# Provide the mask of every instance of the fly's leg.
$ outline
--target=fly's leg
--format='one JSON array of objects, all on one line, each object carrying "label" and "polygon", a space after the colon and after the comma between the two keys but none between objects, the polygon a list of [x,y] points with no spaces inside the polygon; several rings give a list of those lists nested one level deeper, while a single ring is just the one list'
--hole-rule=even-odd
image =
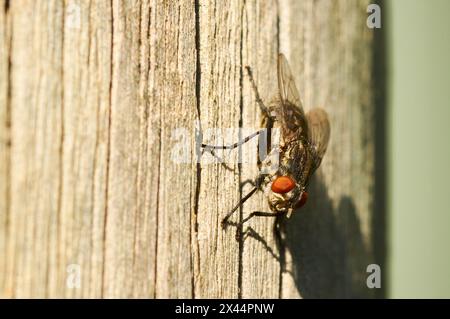
[{"label": "fly's leg", "polygon": [[255,93],[256,101],[258,104],[261,110],[269,119],[274,120],[276,119],[272,116],[271,116],[269,108],[266,107],[259,94],[253,75],[252,71],[250,67],[251,66],[247,66],[245,67],[249,76],[252,88],[253,89]]},{"label": "fly's leg", "polygon": [[246,184],[250,184],[250,185],[255,187],[256,185],[255,181],[252,179],[249,179],[245,180],[242,182],[240,184],[241,190]]},{"label": "fly's leg", "polygon": [[[202,142],[201,146],[206,150],[209,150],[210,152],[215,149],[223,149],[221,150],[228,149],[233,149],[238,147],[242,145],[250,140],[254,137],[257,136],[265,131],[265,129],[262,129],[248,136],[242,140],[233,144],[229,145],[213,145],[203,144]],[[214,153],[212,153],[213,155],[214,157]]]},{"label": "fly's leg", "polygon": [[256,216],[263,217],[275,217],[279,216],[279,213],[265,212],[254,211],[241,221],[240,224],[242,225],[248,221],[252,218]]},{"label": "fly's leg", "polygon": [[215,149],[223,149],[221,150],[229,149],[231,150],[240,146],[244,144],[253,138],[259,135],[265,131],[265,129],[262,129],[248,136],[242,140],[233,144],[229,145],[213,145],[203,144],[202,142],[201,147],[203,148],[202,152],[202,156],[203,155],[205,151],[209,151],[213,157],[214,157],[219,160],[219,162],[223,164],[227,170],[233,170],[225,164],[223,159],[214,152]]},{"label": "fly's leg", "polygon": [[228,224],[228,220],[240,206],[248,200],[258,189],[259,188],[255,186],[252,190],[239,201],[236,205],[223,219],[221,225],[222,223],[222,228],[226,228],[226,227]]},{"label": "fly's leg", "polygon": [[[265,177],[265,176],[261,174],[257,176],[254,181],[252,181],[248,180],[243,183],[250,183],[254,184],[254,187],[235,205],[231,211],[227,213],[227,215],[223,218],[222,223],[221,222],[223,228],[226,228],[227,224],[232,224],[228,222],[228,220],[239,208],[243,204],[259,189]],[[240,225],[242,222],[238,224],[236,224],[236,226]]]}]

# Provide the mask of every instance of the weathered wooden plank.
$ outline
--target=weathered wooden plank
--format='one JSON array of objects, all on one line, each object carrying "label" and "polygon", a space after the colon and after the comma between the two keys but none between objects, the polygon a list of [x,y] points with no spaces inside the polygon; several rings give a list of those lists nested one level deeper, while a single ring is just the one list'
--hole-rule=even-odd
[{"label": "weathered wooden plank", "polygon": [[[105,238],[104,234],[106,207],[106,185],[107,179],[111,73],[112,27],[112,10],[109,2],[97,1],[67,1],[64,10],[63,73],[63,136],[61,152],[62,160],[62,170],[61,205],[59,221],[54,231],[58,232],[58,243],[53,243],[58,249],[54,268],[49,269],[51,282],[48,289],[51,296],[80,297],[102,297],[102,291]],[[67,284],[67,276],[71,274],[71,264],[80,269],[80,287],[72,290]]]},{"label": "weathered wooden plank", "polygon": [[194,205],[191,200],[195,191],[195,182],[192,176],[194,164],[177,163],[170,158],[174,146],[173,129],[185,128],[192,132],[196,114],[195,91],[195,41],[194,6],[187,4],[179,5],[173,2],[159,1],[136,3],[115,1],[113,5],[113,64],[111,96],[111,120],[107,216],[104,296],[165,297],[192,297],[191,232],[191,216]]},{"label": "weathered wooden plank", "polygon": [[[240,90],[241,72],[242,14],[243,1],[219,2],[199,1],[198,16],[200,74],[200,90],[199,103],[200,123],[203,134],[203,141],[209,144],[230,144],[237,138],[237,134],[226,134],[225,128],[238,128],[240,119],[241,89]],[[222,297],[237,298],[239,294],[239,244],[235,239],[235,229],[230,226],[226,232],[221,227],[221,220],[228,210],[235,205],[239,197],[239,174],[237,164],[237,152],[232,152],[226,157],[232,172],[219,164],[213,164],[208,153],[203,157],[201,165],[198,209],[196,220],[198,226],[197,239],[197,253],[195,263],[197,267],[195,274],[195,297],[202,298],[217,298]],[[234,216],[232,220],[237,221],[239,216]],[[221,152],[217,153],[222,156]]]},{"label": "weathered wooden plank", "polygon": [[62,40],[63,6],[62,2],[36,1],[12,1],[8,12],[11,16],[11,59],[10,77],[11,95],[10,99],[11,127],[10,175],[10,193],[8,223],[6,284],[4,290],[5,295],[19,297],[48,295],[49,273],[57,245],[57,225],[60,211],[61,197],[61,180],[62,160],[61,156],[62,134],[62,101],[63,97],[62,80],[63,73],[62,62]]},{"label": "weathered wooden plank", "polygon": [[288,270],[283,276],[282,297],[353,297],[371,295],[365,284],[367,265],[373,262],[371,235],[371,222],[374,197],[373,189],[374,173],[374,103],[372,93],[373,88],[371,80],[373,31],[366,27],[368,1],[305,1],[281,0],[280,5],[280,38],[281,50],[288,56],[307,110],[315,106],[323,107],[329,112],[331,125],[331,141],[323,163],[310,187],[310,200],[304,210],[294,216],[287,226],[286,239]]},{"label": "weathered wooden plank", "polygon": [[[246,1],[243,13],[243,34],[242,45],[243,67],[250,66],[261,99],[267,106],[277,93],[278,85],[277,76],[278,32],[278,3],[274,1]],[[278,245],[274,237],[274,218],[255,217],[244,225],[243,250],[241,259],[242,267],[242,298],[278,298],[280,291],[280,254]],[[248,73],[244,68],[242,82],[242,124],[250,134],[261,127],[262,113],[256,102],[256,96],[251,84]],[[242,164],[241,182],[255,178],[258,172],[258,168],[256,164],[258,139],[243,145],[243,158],[249,158],[248,162]],[[243,207],[243,217],[254,211],[271,212],[268,207],[267,200],[262,192],[257,192]],[[246,184],[242,192],[245,194],[251,189],[252,185]]]},{"label": "weathered wooden plank", "polygon": [[[372,261],[371,222],[373,205],[374,141],[372,81],[372,31],[365,26],[367,1],[233,1],[229,2],[144,0],[138,1],[18,1],[0,3],[0,43],[0,259],[0,294],[7,297],[194,297],[198,298],[341,297],[370,295],[365,286],[365,266]],[[329,112],[332,128],[330,148],[320,169],[310,188],[310,202],[288,222],[280,252],[273,234],[273,218],[255,218],[243,227],[254,231],[236,240],[236,227],[220,228],[221,219],[249,189],[249,184],[239,191],[239,183],[256,176],[256,139],[243,146],[241,155],[247,161],[238,166],[239,151],[226,152],[229,169],[218,163],[211,164],[207,153],[196,165],[195,128],[198,119],[204,143],[229,144],[260,127],[261,114],[245,66],[250,66],[262,99],[267,103],[277,90],[276,58],[278,51],[284,52],[289,59],[307,110],[314,106],[322,106]],[[235,223],[254,210],[268,211],[265,196],[257,193],[230,219]],[[72,264],[80,269],[80,287],[72,289],[68,284]],[[281,256],[286,256],[286,266],[281,261]],[[245,127],[239,136],[238,127]]]},{"label": "weathered wooden plank", "polygon": [[[160,142],[158,187],[151,187],[152,191],[158,191],[157,222],[157,253],[154,262],[156,266],[156,298],[190,298],[194,296],[193,276],[194,272],[193,255],[195,248],[191,247],[194,236],[191,224],[196,207],[197,173],[194,158],[195,151],[193,138],[195,122],[197,117],[196,86],[195,11],[193,2],[158,1],[157,5],[152,3],[152,12],[156,9],[155,20],[151,24],[150,32],[152,39],[150,46],[156,48],[150,59],[152,69],[149,83],[150,103],[151,107],[149,117],[159,121],[160,130],[151,127],[149,146]],[[185,129],[189,134],[186,142],[177,138],[177,129]],[[192,147],[186,148],[181,160],[176,156],[177,147],[188,144]],[[158,110],[162,113],[159,119],[152,114]],[[143,241],[149,240],[144,237]]]},{"label": "weathered wooden plank", "polygon": [[[14,193],[12,197],[7,256],[8,268],[5,294],[14,296],[121,297],[189,297],[192,293],[192,266],[190,250],[191,226],[195,194],[194,163],[179,165],[169,158],[175,142],[172,135],[173,128],[185,127],[192,132],[196,114],[195,91],[195,29],[194,6],[187,4],[181,6],[162,1],[136,3],[68,1],[65,6],[36,1],[35,7],[24,1],[14,3],[11,15],[15,24],[12,63],[14,78],[12,103],[15,138],[20,141],[12,151],[12,159],[17,159],[12,168]],[[67,288],[67,268],[76,264],[81,272],[81,289]],[[35,208],[45,190],[49,191],[48,201]],[[160,261],[158,272],[156,262],[158,253]],[[24,24],[30,25],[29,29],[20,28]],[[49,26],[47,21],[60,23]],[[172,114],[182,114],[177,120]],[[39,253],[33,247],[39,243]],[[2,119],[6,116],[2,105]],[[29,45],[36,50],[26,50]]]},{"label": "weathered wooden plank", "polygon": [[136,225],[136,220],[138,213],[138,200],[142,183],[139,170],[141,158],[140,139],[146,123],[141,119],[139,92],[140,71],[139,67],[140,57],[140,8],[139,3],[119,1],[112,1],[112,39],[112,72],[109,140],[107,194],[107,208],[105,226],[104,295],[108,297],[127,296],[131,297],[133,292],[133,269]]},{"label": "weathered wooden plank", "polygon": [[8,10],[5,0],[0,1],[0,297],[4,294],[3,289],[6,282],[6,274],[7,256],[6,252],[7,244],[7,233],[9,218],[9,186],[10,131],[9,93],[9,57],[10,55],[9,50],[10,46]]}]

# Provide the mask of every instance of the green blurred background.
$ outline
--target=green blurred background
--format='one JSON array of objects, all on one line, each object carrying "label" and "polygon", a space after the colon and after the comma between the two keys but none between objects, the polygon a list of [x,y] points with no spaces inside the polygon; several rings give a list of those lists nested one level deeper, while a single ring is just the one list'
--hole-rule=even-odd
[{"label": "green blurred background", "polygon": [[388,77],[388,167],[388,257],[389,271],[388,298],[450,298],[450,167],[450,88],[450,0],[385,0],[383,8],[387,39]]}]

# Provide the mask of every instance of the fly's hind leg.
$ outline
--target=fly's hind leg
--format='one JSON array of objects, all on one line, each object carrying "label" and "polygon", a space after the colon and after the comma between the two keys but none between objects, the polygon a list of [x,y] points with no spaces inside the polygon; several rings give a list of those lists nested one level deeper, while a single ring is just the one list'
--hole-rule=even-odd
[{"label": "fly's hind leg", "polygon": [[242,198],[233,208],[223,219],[221,225],[222,223],[222,228],[226,228],[227,225],[231,223],[228,222],[228,220],[241,206],[243,204],[258,190],[258,187],[254,186],[251,191]]}]

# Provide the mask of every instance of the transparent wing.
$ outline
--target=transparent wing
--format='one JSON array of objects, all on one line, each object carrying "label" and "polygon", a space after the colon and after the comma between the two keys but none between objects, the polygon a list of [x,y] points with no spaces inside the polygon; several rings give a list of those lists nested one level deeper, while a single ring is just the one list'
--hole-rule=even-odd
[{"label": "transparent wing", "polygon": [[283,136],[288,139],[293,139],[297,138],[299,134],[307,137],[308,132],[307,123],[300,96],[295,84],[294,77],[293,77],[288,63],[284,55],[280,53],[278,57],[278,81],[280,100],[280,105],[277,111],[277,117],[282,125]]},{"label": "transparent wing", "polygon": [[281,52],[278,57],[278,82],[280,97],[281,101],[285,104],[291,104],[297,107],[300,111],[304,117],[304,112],[303,107],[298,90],[295,84],[295,81],[288,63],[286,57]]},{"label": "transparent wing", "polygon": [[322,109],[318,108],[314,108],[308,112],[306,116],[308,121],[309,135],[310,142],[316,152],[315,167],[317,168],[320,164],[323,157],[327,149],[330,137],[330,125],[327,113]]}]

